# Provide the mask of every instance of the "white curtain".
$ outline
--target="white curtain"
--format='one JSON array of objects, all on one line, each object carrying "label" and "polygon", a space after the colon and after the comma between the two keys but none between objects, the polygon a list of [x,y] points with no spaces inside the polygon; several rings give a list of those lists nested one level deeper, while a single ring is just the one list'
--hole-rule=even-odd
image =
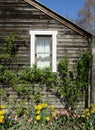
[{"label": "white curtain", "polygon": [[49,67],[50,65],[50,56],[51,46],[50,37],[48,37],[42,36],[44,37],[40,36],[37,36],[36,48],[37,60],[37,66],[41,68],[45,67]]}]

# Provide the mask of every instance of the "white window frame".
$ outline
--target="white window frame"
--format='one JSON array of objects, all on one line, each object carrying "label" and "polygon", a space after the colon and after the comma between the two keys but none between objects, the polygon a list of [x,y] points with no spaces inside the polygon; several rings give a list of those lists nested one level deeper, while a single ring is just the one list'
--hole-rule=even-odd
[{"label": "white window frame", "polygon": [[57,42],[57,38],[56,34],[57,36],[57,31],[39,31],[35,30],[37,31],[30,31],[30,36],[31,34],[30,41],[31,41],[30,44],[30,66],[32,67],[34,63],[35,65],[35,39],[36,35],[48,35],[46,36],[51,35],[52,37],[52,70],[53,72],[57,72],[57,62],[56,64],[57,56],[57,48],[56,50]]}]

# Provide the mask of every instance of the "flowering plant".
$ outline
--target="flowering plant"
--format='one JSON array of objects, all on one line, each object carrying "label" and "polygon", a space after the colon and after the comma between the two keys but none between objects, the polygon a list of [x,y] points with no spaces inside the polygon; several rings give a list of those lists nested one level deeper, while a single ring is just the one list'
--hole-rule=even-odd
[{"label": "flowering plant", "polygon": [[4,122],[5,111],[4,110],[5,106],[3,105],[1,105],[0,108],[0,124],[3,124]]},{"label": "flowering plant", "polygon": [[34,128],[38,129],[40,127],[42,129],[49,127],[53,127],[50,125],[53,124],[54,121],[57,117],[57,109],[56,111],[53,105],[50,106],[46,103],[41,103],[37,105],[31,109],[29,113],[28,118],[26,116],[26,119],[24,123],[23,123],[25,126],[25,128],[30,129],[34,129]]},{"label": "flowering plant", "polygon": [[35,106],[36,114],[36,121],[40,121],[41,123],[45,123],[45,122],[50,120],[50,113],[47,108],[49,106],[45,103],[41,103],[43,104],[39,104],[38,106]]},{"label": "flowering plant", "polygon": [[[37,104],[39,105],[35,106],[34,110],[35,108],[34,112],[35,110],[35,114],[33,113],[32,112],[31,117],[35,118],[33,120],[38,123],[40,124],[44,124],[48,123],[51,119],[51,118],[56,117],[56,111],[54,110],[54,106],[53,105],[49,107],[47,103],[40,103],[42,104]],[[35,115],[35,117],[32,116]]]},{"label": "flowering plant", "polygon": [[9,117],[9,114],[5,112],[5,105],[1,105],[0,108],[0,130],[4,130],[14,126],[16,124],[15,120],[12,119],[10,115]]},{"label": "flowering plant", "polygon": [[[12,116],[7,113],[5,113],[5,107],[4,105],[0,106],[0,130],[4,130],[12,128],[12,129],[21,130],[19,129],[28,130],[34,129],[45,130],[53,130],[58,129],[63,130],[68,129],[77,130],[81,129],[82,130],[95,130],[95,105],[91,104],[89,108],[87,108],[82,112],[78,112],[70,107],[69,107],[65,109],[65,108],[61,110],[56,110],[53,105],[50,106],[46,103],[41,103],[35,106],[34,105],[29,108],[29,110],[27,114],[25,112],[24,115],[22,117],[21,116],[19,121],[19,116],[18,118],[16,114],[14,121]],[[11,114],[13,114],[12,112]]]},{"label": "flowering plant", "polygon": [[63,130],[68,129],[77,130],[75,129],[88,130],[95,130],[95,107],[92,103],[90,107],[91,108],[86,108],[83,112],[79,112],[75,110],[70,107],[67,109],[63,109],[58,111],[54,109],[54,106],[50,106],[49,108],[48,104],[45,103],[39,104],[36,106],[35,105],[34,111],[35,109],[35,115],[33,118],[33,112],[31,115],[29,119],[28,120],[29,124],[30,122],[31,128],[34,128],[34,126],[37,128],[45,129],[46,128],[52,130],[59,129],[59,128]]},{"label": "flowering plant", "polygon": [[89,108],[86,108],[83,112],[81,116],[82,120],[82,124],[83,128],[86,128],[88,130],[95,130],[95,105],[93,104],[91,104]]}]

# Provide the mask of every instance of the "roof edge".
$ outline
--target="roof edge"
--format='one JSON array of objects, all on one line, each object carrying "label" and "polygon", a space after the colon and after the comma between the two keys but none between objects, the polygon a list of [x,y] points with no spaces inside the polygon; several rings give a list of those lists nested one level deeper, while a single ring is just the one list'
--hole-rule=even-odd
[{"label": "roof edge", "polygon": [[[60,22],[71,29],[75,31],[81,35],[82,35],[86,37],[90,36],[88,37],[90,37],[94,36],[89,32],[83,29],[79,26],[74,23],[68,19],[65,18],[54,11],[50,9],[41,3],[36,0],[24,0],[24,1],[38,9],[51,17]],[[87,36],[85,35],[89,35]]]}]

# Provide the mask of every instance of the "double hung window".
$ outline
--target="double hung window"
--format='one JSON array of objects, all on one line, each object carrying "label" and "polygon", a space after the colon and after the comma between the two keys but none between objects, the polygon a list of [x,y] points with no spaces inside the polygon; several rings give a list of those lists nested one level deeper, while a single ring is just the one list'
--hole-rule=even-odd
[{"label": "double hung window", "polygon": [[53,37],[49,36],[38,36],[37,34],[36,38],[35,51],[35,56],[36,60],[35,60],[38,67],[42,68],[47,67],[53,66],[52,65],[52,52],[51,47],[52,49],[51,38]]},{"label": "double hung window", "polygon": [[53,72],[56,72],[56,49],[57,41],[56,34],[57,36],[57,31],[30,31],[31,38],[31,42],[30,55],[30,62],[31,66],[36,63],[37,65],[37,67],[42,68],[47,67],[51,67]]}]

